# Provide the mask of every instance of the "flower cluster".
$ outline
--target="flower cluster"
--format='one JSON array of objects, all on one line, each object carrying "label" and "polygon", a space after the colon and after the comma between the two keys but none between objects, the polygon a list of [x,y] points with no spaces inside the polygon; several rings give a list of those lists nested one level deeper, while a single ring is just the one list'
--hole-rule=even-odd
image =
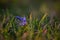
[{"label": "flower cluster", "polygon": [[22,26],[26,25],[27,21],[26,22],[26,17],[25,16],[23,17],[17,16],[15,17],[22,22],[18,23]]}]

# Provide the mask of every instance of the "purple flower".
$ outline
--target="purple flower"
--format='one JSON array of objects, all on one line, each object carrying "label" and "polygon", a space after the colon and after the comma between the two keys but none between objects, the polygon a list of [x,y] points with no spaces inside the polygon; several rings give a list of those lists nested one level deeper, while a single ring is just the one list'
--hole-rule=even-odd
[{"label": "purple flower", "polygon": [[22,19],[22,17],[18,16],[15,17],[21,21]]},{"label": "purple flower", "polygon": [[22,26],[26,25],[27,21],[26,22],[26,17],[24,16],[25,17],[16,16],[17,19],[21,21],[21,22],[18,24]]}]

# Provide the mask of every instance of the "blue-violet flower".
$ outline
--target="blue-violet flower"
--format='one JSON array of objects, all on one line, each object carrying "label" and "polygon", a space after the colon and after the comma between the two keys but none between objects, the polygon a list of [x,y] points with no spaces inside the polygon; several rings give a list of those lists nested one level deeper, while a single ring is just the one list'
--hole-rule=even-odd
[{"label": "blue-violet flower", "polygon": [[18,23],[22,26],[26,25],[27,21],[26,22],[26,17],[25,16],[23,17],[17,16],[15,17],[22,22]]}]

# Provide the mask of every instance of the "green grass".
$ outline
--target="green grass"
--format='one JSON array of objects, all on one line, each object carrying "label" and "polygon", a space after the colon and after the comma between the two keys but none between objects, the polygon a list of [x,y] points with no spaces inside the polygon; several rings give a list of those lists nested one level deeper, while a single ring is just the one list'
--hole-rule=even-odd
[{"label": "green grass", "polygon": [[[33,17],[29,18],[27,18],[27,25],[23,26],[19,26],[16,22],[15,19],[16,21],[15,16],[9,17],[11,16],[5,15],[4,14],[3,19],[1,23],[2,27],[0,31],[0,37],[3,37],[1,38],[3,39],[0,38],[0,40],[4,39],[2,40],[60,40],[60,28],[59,23],[56,22],[58,21],[55,21],[53,26],[51,26],[51,24],[49,22],[47,14],[44,14],[41,19],[42,20],[36,19],[32,19],[34,20],[30,19]],[[7,20],[8,17],[10,19]],[[6,24],[6,20],[8,21]],[[54,20],[55,20],[55,19],[54,18]]]}]

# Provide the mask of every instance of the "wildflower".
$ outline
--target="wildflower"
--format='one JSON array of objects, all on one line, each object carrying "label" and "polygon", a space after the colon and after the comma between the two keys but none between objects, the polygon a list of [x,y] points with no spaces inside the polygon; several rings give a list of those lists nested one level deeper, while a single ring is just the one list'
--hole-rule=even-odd
[{"label": "wildflower", "polygon": [[17,16],[15,17],[21,21],[23,19],[19,16]]},{"label": "wildflower", "polygon": [[21,21],[21,22],[18,24],[22,26],[26,25],[27,21],[26,22],[26,17],[24,16],[25,17],[16,16],[17,19]]}]

